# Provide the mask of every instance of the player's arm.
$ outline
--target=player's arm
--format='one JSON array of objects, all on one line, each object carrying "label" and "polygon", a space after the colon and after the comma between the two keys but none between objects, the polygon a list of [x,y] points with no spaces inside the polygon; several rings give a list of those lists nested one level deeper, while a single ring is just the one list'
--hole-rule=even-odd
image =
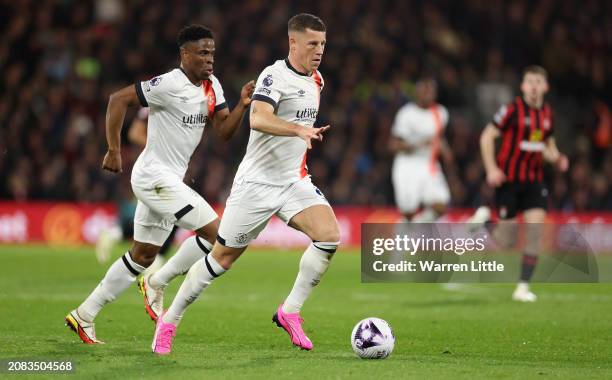
[{"label": "player's arm", "polygon": [[545,141],[545,146],[542,152],[542,157],[548,162],[554,165],[561,171],[564,172],[568,169],[569,165],[569,161],[567,156],[563,154],[559,151],[555,140],[553,136],[549,136]]},{"label": "player's arm", "polygon": [[451,148],[450,147],[446,138],[442,136],[440,139],[440,154],[445,165],[449,166],[453,164],[454,164],[454,156]]},{"label": "player's arm", "polygon": [[220,136],[226,140],[229,140],[234,134],[239,125],[241,124],[246,110],[251,102],[251,98],[254,88],[254,81],[250,81],[242,87],[241,92],[240,100],[231,112],[227,107],[220,110],[214,114],[212,121],[213,127]]},{"label": "player's arm", "polygon": [[308,149],[312,149],[311,139],[323,141],[323,133],[331,127],[329,125],[319,128],[312,128],[289,122],[281,119],[274,114],[274,109],[273,105],[261,100],[254,100],[251,105],[250,125],[251,129],[264,133],[279,136],[298,136],[306,142]]},{"label": "player's arm", "polygon": [[140,104],[136,91],[135,85],[131,85],[111,94],[107,107],[106,122],[106,137],[108,146],[108,150],[104,158],[102,168],[115,173],[122,172],[121,156],[120,152],[121,148],[121,139],[120,135],[126,112],[128,107]]},{"label": "player's arm", "polygon": [[481,154],[487,177],[487,182],[490,186],[497,187],[501,185],[505,180],[505,175],[501,169],[497,165],[495,158],[495,141],[501,134],[498,128],[490,122],[483,131],[480,137],[480,142]]}]

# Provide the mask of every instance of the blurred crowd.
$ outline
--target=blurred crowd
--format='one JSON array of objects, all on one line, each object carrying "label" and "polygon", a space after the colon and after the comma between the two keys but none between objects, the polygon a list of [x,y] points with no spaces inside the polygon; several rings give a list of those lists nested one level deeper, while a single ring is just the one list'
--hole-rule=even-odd
[{"label": "blurred crowd", "polygon": [[[196,1],[120,0],[0,0],[0,199],[103,201],[130,197],[129,171],[140,150],[123,139],[124,172],[120,176],[104,173],[100,168],[105,149],[105,114],[109,93],[127,85],[166,72],[178,65],[177,32],[184,24],[201,23],[214,30],[216,43],[215,74],[222,82],[230,107],[237,102],[242,83],[255,78],[264,67],[287,55],[286,21],[294,14],[305,11],[319,15],[326,23],[328,43],[321,68],[325,83],[318,123],[333,125],[322,143],[309,152],[308,166],[316,184],[324,191],[332,204],[393,205],[390,171],[392,159],[386,147],[396,110],[413,96],[414,82],[423,71],[437,76],[440,102],[451,111],[447,137],[454,154],[454,163],[445,167],[454,207],[472,207],[491,201],[492,191],[484,183],[484,174],[478,151],[478,135],[499,106],[516,96],[523,66],[539,63],[549,70],[551,89],[548,99],[555,111],[557,145],[570,156],[571,166],[566,175],[548,170],[551,209],[576,210],[612,210],[612,135],[612,3],[606,0],[530,1],[478,0],[454,1],[278,0]],[[244,153],[250,128],[245,124],[228,144],[208,130],[193,158],[185,181],[212,203],[223,203],[229,192],[234,173]],[[136,109],[126,115],[126,127],[134,116]]]}]

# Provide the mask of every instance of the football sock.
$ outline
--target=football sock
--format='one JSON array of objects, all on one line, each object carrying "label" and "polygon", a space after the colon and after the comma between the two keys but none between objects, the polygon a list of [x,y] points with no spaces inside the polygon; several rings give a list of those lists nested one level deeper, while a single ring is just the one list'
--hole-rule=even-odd
[{"label": "football sock", "polygon": [[318,285],[323,274],[327,271],[330,261],[340,242],[313,242],[305,251],[300,261],[299,271],[293,287],[289,295],[283,304],[282,310],[287,313],[296,313],[300,311],[305,301],[311,293],[313,288]]},{"label": "football sock", "polygon": [[105,276],[99,284],[81,305],[76,309],[79,317],[88,322],[92,322],[104,305],[114,300],[134,282],[136,278],[145,268],[133,261],[129,251],[128,251],[111,265]]},{"label": "football sock", "polygon": [[175,255],[170,258],[162,267],[149,278],[149,284],[155,288],[165,287],[171,280],[180,275],[187,273],[192,265],[197,261],[201,259],[209,253],[212,248],[212,244],[196,235],[186,239],[181,245]]},{"label": "football sock", "polygon": [[171,323],[178,326],[187,307],[197,299],[204,289],[208,287],[214,279],[227,272],[215,259],[212,255],[207,255],[191,266],[185,279],[178,291],[171,305],[163,317],[163,321],[167,323]]},{"label": "football sock", "polygon": [[520,281],[525,283],[529,282],[532,276],[535,267],[538,261],[538,256],[532,254],[524,253],[522,257],[521,273],[520,277]]}]

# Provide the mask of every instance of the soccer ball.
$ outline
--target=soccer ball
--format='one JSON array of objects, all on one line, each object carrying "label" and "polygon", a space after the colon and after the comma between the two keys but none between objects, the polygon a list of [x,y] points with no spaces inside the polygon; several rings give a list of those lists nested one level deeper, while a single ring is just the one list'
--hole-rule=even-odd
[{"label": "soccer ball", "polygon": [[393,350],[395,339],[393,332],[389,324],[385,321],[379,318],[372,317],[361,320],[354,328],[351,335],[351,342],[353,350],[359,358],[368,359],[383,359],[389,356]]}]

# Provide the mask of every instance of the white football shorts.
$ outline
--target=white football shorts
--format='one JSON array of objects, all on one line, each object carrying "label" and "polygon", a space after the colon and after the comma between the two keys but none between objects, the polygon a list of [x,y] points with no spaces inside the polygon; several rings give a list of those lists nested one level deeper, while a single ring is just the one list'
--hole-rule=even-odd
[{"label": "white football shorts", "polygon": [[396,204],[399,209],[402,213],[413,213],[422,205],[427,206],[438,203],[447,204],[450,200],[450,195],[447,183],[443,173],[439,165],[436,165],[437,170],[432,174],[429,163],[426,161],[415,160],[412,162],[395,162],[392,171],[392,180],[394,189]]},{"label": "white football shorts", "polygon": [[134,241],[162,246],[171,232],[174,225],[194,231],[214,221],[218,216],[211,206],[196,192],[184,183],[175,175],[160,176],[151,186],[143,187],[132,184],[133,191],[138,200],[134,220]]},{"label": "white football shorts", "polygon": [[305,209],[315,205],[330,205],[322,193],[312,182],[309,175],[290,185],[280,186],[243,181],[235,182],[233,186],[222,217],[217,240],[226,247],[240,248],[245,247],[260,234],[274,214],[287,224],[297,214]]}]

